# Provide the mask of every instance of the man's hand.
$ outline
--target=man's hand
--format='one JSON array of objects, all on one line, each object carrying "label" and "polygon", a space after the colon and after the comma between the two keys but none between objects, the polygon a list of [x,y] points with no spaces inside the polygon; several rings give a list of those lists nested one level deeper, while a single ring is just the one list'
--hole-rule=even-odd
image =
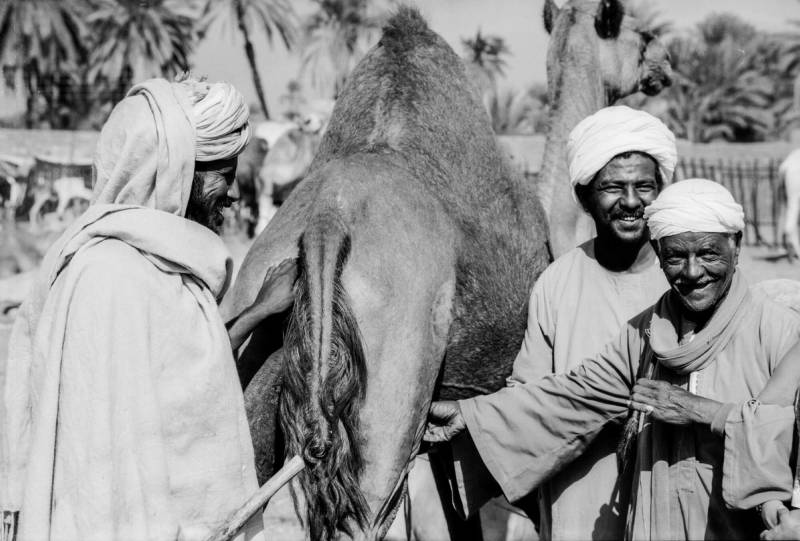
[{"label": "man's hand", "polygon": [[297,276],[297,261],[293,259],[286,259],[276,266],[268,269],[254,304],[257,309],[255,313],[259,316],[263,317],[286,310],[293,303],[292,289]]},{"label": "man's hand", "polygon": [[762,521],[768,529],[776,527],[779,523],[780,512],[788,510],[782,502],[778,500],[770,500],[762,504],[760,513]]},{"label": "man's hand", "polygon": [[650,414],[656,420],[670,424],[685,425],[692,423],[711,424],[714,415],[722,404],[712,400],[692,394],[678,386],[660,380],[639,379],[633,389],[630,402],[630,408]]},{"label": "man's hand", "polygon": [[425,431],[423,435],[423,440],[430,443],[436,443],[449,441],[459,433],[466,429],[466,425],[457,402],[455,401],[441,401],[432,403],[428,416],[428,420]]},{"label": "man's hand", "polygon": [[779,540],[800,540],[800,509],[794,509],[790,511],[784,507],[778,510],[778,525],[769,530],[762,531],[759,539],[768,541]]},{"label": "man's hand", "polygon": [[266,274],[262,285],[254,302],[240,314],[238,318],[228,323],[229,336],[232,350],[238,350],[251,333],[264,319],[273,314],[279,313],[290,307],[293,301],[292,287],[297,277],[297,265],[295,259],[286,259],[276,266],[269,269]]},{"label": "man's hand", "polygon": [[0,523],[0,538],[4,541],[15,541],[16,537],[19,511],[10,511],[2,510],[2,523]]}]

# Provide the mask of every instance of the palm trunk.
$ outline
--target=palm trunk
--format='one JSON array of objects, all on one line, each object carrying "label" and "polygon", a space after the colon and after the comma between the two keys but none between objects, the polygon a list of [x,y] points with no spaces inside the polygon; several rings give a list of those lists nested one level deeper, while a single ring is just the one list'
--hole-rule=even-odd
[{"label": "palm trunk", "polygon": [[23,66],[23,79],[25,87],[26,95],[25,128],[30,129],[34,127],[34,111],[36,95],[36,88],[34,82],[33,66],[29,63],[26,62]]},{"label": "palm trunk", "polygon": [[253,47],[249,37],[249,33],[245,21],[245,12],[241,0],[235,0],[235,6],[238,26],[243,35],[245,46],[245,52],[251,69],[253,81],[260,105],[266,119],[269,121],[270,117],[260,78],[256,64],[255,55]]}]

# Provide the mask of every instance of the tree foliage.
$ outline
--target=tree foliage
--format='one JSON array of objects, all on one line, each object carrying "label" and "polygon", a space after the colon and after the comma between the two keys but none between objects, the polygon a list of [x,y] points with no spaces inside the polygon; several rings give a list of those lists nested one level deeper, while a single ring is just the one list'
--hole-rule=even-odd
[{"label": "tree foliage", "polygon": [[347,77],[372,44],[385,17],[383,11],[378,11],[366,0],[314,0],[318,7],[303,23],[302,30],[304,37],[302,45],[300,74],[309,81],[311,87],[324,96],[336,98],[343,88]]},{"label": "tree foliage", "polygon": [[800,69],[800,41],[785,34],[780,35],[761,32],[734,14],[711,14],[690,31],[672,37],[667,43],[674,74],[672,86],[654,100],[663,102],[665,106],[659,109],[663,118],[677,136],[696,142],[720,140],[747,142],[778,138],[784,134],[792,119],[792,96],[794,79]]},{"label": "tree foliage", "polygon": [[200,27],[203,35],[211,25],[216,23],[229,26],[236,25],[243,37],[245,53],[249,64],[253,81],[262,111],[268,120],[270,115],[257,64],[251,37],[254,31],[260,30],[264,32],[269,43],[272,44],[274,36],[278,36],[286,49],[290,50],[296,41],[297,25],[297,16],[289,0],[207,0]]},{"label": "tree foliage", "polygon": [[156,76],[171,77],[190,68],[189,59],[197,40],[197,32],[195,26],[196,15],[184,8],[178,0],[88,0],[92,10],[87,19],[92,31],[93,42],[88,73],[89,81],[104,94],[101,101],[109,99],[114,102],[119,100],[132,83]]},{"label": "tree foliage", "polygon": [[74,97],[69,92],[80,83],[76,73],[85,60],[87,52],[85,41],[88,32],[84,20],[86,13],[84,3],[74,0],[63,0],[56,2],[49,0],[3,0],[0,4],[0,53],[5,83],[11,87],[15,84],[17,70],[21,71],[27,99],[25,124],[31,128],[40,117],[47,119],[53,124],[59,124],[59,115]]}]

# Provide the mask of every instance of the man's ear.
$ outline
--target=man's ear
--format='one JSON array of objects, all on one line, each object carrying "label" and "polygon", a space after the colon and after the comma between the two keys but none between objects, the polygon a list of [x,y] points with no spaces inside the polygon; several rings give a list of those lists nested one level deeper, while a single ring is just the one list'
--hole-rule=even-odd
[{"label": "man's ear", "polygon": [[586,213],[591,214],[589,207],[588,209],[587,201],[589,197],[591,183],[585,185],[577,184],[574,188],[575,195],[578,202],[581,207]]},{"label": "man's ear", "polygon": [[650,243],[660,262],[660,246],[657,240],[654,239],[650,239]]},{"label": "man's ear", "polygon": [[741,242],[743,235],[742,231],[738,231],[733,237],[735,245],[735,251],[734,262],[737,266],[741,247]]}]

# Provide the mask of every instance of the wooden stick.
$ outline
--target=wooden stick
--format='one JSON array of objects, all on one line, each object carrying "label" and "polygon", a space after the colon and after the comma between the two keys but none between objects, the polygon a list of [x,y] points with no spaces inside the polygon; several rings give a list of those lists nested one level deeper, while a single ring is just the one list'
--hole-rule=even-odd
[{"label": "wooden stick", "polygon": [[266,504],[276,492],[304,469],[305,465],[301,457],[295,455],[291,460],[285,463],[283,467],[262,486],[237,510],[232,513],[226,520],[224,524],[209,536],[205,541],[229,541],[233,539],[248,520]]}]

